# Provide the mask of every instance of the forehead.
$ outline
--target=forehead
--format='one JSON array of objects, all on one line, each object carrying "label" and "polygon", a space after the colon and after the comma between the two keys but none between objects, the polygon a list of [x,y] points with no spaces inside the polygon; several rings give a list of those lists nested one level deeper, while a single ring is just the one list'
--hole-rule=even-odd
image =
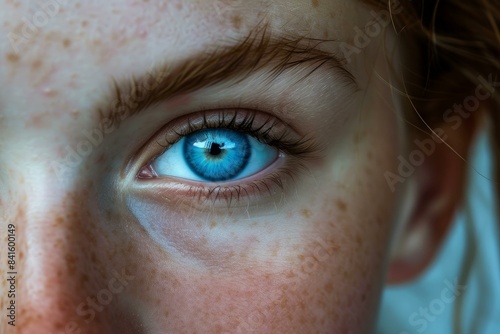
[{"label": "forehead", "polygon": [[[178,53],[194,45],[207,43],[221,36],[230,37],[237,37],[239,33],[247,31],[263,21],[268,22],[282,30],[290,30],[304,34],[308,33],[321,35],[337,32],[342,24],[343,14],[352,6],[351,2],[319,0],[256,0],[252,1],[230,0],[114,0],[103,3],[96,0],[81,2],[75,2],[64,0],[49,0],[45,2],[0,0],[2,11],[0,18],[2,28],[8,37],[0,42],[3,49],[12,49],[17,53],[24,54],[74,45],[85,45],[91,51],[110,49],[123,49],[132,44],[159,49],[162,43],[176,42]],[[338,27],[328,31],[327,27]],[[154,41],[150,45],[143,41]],[[12,54],[8,60],[15,60]]]},{"label": "forehead", "polygon": [[[6,66],[0,67],[0,84],[3,88],[0,96],[3,106],[0,111],[4,115],[13,113],[24,118],[37,113],[36,118],[63,116],[75,115],[101,94],[100,90],[108,85],[110,78],[144,73],[156,63],[167,60],[174,62],[201,52],[208,47],[222,43],[243,38],[258,24],[269,23],[271,29],[288,34],[335,40],[347,40],[357,19],[363,25],[363,19],[356,18],[356,6],[354,1],[300,0],[256,0],[252,1],[234,0],[115,0],[104,2],[93,0],[78,2],[63,0],[50,0],[45,2],[0,0],[0,25],[4,39],[0,40],[0,56]],[[28,97],[41,101],[35,109]],[[12,100],[14,96],[25,98]],[[24,111],[22,117],[19,110]]]}]

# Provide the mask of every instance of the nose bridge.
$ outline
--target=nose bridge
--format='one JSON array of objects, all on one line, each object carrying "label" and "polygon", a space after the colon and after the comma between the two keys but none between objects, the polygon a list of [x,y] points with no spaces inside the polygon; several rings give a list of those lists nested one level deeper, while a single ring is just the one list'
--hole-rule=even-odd
[{"label": "nose bridge", "polygon": [[[64,186],[58,182],[46,166],[32,167],[25,172],[19,171],[17,177],[9,182],[9,199],[3,199],[2,204],[8,222],[15,227],[15,267],[12,276],[15,288],[15,298],[3,301],[4,305],[14,299],[15,307],[16,328],[7,324],[7,330],[1,333],[52,334],[73,333],[80,325],[72,319],[78,319],[77,312],[78,305],[86,299],[92,275],[92,268],[88,265],[87,256],[82,250],[87,237],[81,228],[82,224],[81,216],[77,212],[73,192],[70,186]],[[99,332],[95,324],[90,324],[81,333]],[[2,298],[7,295],[3,291]]]}]

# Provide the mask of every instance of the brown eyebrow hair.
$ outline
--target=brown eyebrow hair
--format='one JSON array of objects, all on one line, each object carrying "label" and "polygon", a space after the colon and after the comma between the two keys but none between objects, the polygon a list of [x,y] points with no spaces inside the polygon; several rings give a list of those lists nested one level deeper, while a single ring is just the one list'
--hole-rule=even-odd
[{"label": "brown eyebrow hair", "polygon": [[118,126],[121,121],[153,105],[182,93],[187,93],[225,81],[233,80],[237,83],[242,81],[249,75],[259,70],[269,68],[266,72],[269,80],[275,78],[288,69],[306,65],[310,70],[303,78],[308,76],[320,68],[334,69],[345,85],[354,85],[358,87],[354,76],[346,68],[347,61],[344,57],[321,49],[322,44],[334,41],[304,37],[284,36],[274,36],[267,25],[255,29],[245,38],[235,45],[219,47],[212,51],[207,51],[189,58],[174,66],[165,63],[155,67],[151,72],[142,76],[120,81],[112,79],[112,97],[105,99],[104,107],[98,108],[101,120],[111,122],[113,126]]}]

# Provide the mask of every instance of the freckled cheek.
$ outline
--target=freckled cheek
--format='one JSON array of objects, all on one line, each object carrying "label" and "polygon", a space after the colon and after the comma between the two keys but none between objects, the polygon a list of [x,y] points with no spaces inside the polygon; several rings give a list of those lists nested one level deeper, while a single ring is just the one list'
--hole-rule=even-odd
[{"label": "freckled cheek", "polygon": [[[325,190],[321,201],[311,201],[289,212],[285,209],[271,221],[274,229],[262,223],[235,218],[224,221],[207,215],[202,217],[194,209],[182,211],[174,199],[160,199],[149,196],[129,196],[127,203],[131,215],[126,219],[146,229],[140,244],[154,244],[150,264],[144,262],[132,289],[135,297],[140,303],[139,312],[158,329],[176,332],[199,328],[208,333],[219,332],[222,327],[232,332],[247,332],[257,329],[261,332],[295,332],[298,327],[304,332],[320,329],[326,332],[336,328],[339,332],[357,330],[352,325],[361,319],[368,319],[376,299],[380,262],[368,253],[377,242],[366,225],[370,223],[351,213],[360,209],[354,203],[359,194],[352,194],[336,204],[336,197]],[[373,214],[376,209],[372,206],[367,214]],[[357,239],[363,239],[362,245],[357,244]],[[154,321],[149,314],[155,314]]]},{"label": "freckled cheek", "polygon": [[164,300],[164,307],[171,310],[171,319],[183,319],[197,315],[192,325],[202,327],[218,325],[224,328],[236,328],[241,324],[248,322],[253,326],[249,327],[255,330],[254,318],[271,317],[274,321],[279,320],[277,313],[269,315],[280,303],[281,299],[285,298],[284,285],[278,274],[272,272],[273,268],[267,268],[257,263],[247,270],[239,272],[229,271],[222,275],[213,273],[194,272],[177,273],[179,278],[189,284],[182,284],[176,288],[170,286],[169,300]]},{"label": "freckled cheek", "polygon": [[[134,284],[135,293],[141,302],[140,311],[145,319],[153,320],[151,326],[157,326],[158,331],[168,329],[175,332],[203,328],[205,333],[216,333],[223,329],[233,332],[248,332],[257,330],[261,332],[274,332],[286,330],[291,333],[298,328],[305,332],[321,329],[327,331],[333,328],[355,330],[355,324],[348,324],[354,320],[346,316],[354,313],[362,317],[368,314],[364,301],[370,299],[370,281],[374,277],[366,274],[358,261],[346,261],[347,252],[352,252],[349,248],[344,251],[331,235],[321,240],[304,241],[293,246],[298,251],[289,251],[290,258],[285,262],[254,261],[241,268],[220,268],[183,266],[172,266],[170,261],[155,261],[155,269],[145,268],[137,274],[142,276]],[[159,248],[156,258],[164,259]],[[151,319],[151,314],[155,314],[155,318]]]}]

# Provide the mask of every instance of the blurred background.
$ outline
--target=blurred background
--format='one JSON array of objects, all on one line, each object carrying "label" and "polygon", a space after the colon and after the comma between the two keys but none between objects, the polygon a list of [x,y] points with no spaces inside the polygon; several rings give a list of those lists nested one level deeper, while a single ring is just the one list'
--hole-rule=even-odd
[{"label": "blurred background", "polygon": [[[500,234],[498,227],[498,210],[495,203],[495,186],[492,175],[492,154],[489,131],[485,130],[477,137],[469,169],[469,188],[465,200],[465,209],[459,212],[440,253],[433,264],[425,273],[412,283],[386,287],[382,300],[377,334],[417,334],[421,333],[434,334],[462,333],[495,334],[500,333],[500,300],[495,297],[500,295],[500,248],[497,241]],[[461,327],[453,327],[454,321],[459,322]],[[456,285],[455,294],[448,292]],[[492,213],[496,207],[496,216]]]}]

